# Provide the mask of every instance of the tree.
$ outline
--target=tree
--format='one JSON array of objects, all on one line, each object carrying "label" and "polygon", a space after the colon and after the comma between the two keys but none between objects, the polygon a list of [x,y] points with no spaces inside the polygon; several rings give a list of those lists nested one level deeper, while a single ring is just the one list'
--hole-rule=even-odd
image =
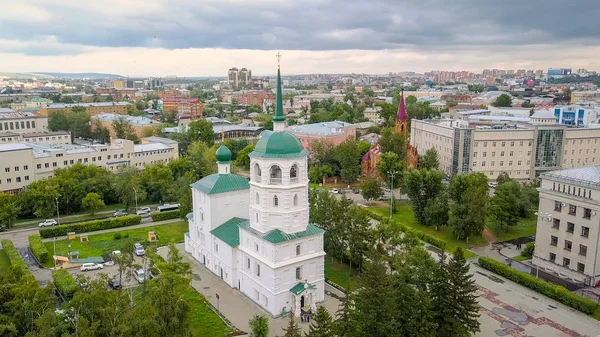
[{"label": "tree", "polygon": [[252,331],[250,334],[250,337],[267,337],[268,335],[269,328],[268,323],[268,318],[264,315],[258,316],[260,315],[256,315],[250,320],[249,324]]},{"label": "tree", "polygon": [[104,126],[100,120],[94,120],[92,123],[92,128],[91,135],[92,139],[101,143],[105,144],[110,142],[110,133],[109,129]]},{"label": "tree", "polygon": [[438,196],[444,191],[444,185],[442,181],[443,177],[443,173],[435,169],[426,169],[411,169],[405,173],[403,183],[403,191],[409,196],[414,214],[417,221],[424,225],[435,225],[440,226],[441,222],[428,223],[427,212],[431,217],[434,213],[439,216],[443,212],[444,206],[444,199]]},{"label": "tree", "polygon": [[17,200],[16,196],[5,193],[0,192],[0,228],[6,226],[6,228],[12,228],[13,224],[19,214],[20,209],[17,205]]},{"label": "tree", "polygon": [[454,107],[458,105],[458,101],[455,99],[448,99],[446,102],[447,107]]},{"label": "tree", "polygon": [[125,117],[119,117],[112,121],[112,129],[115,134],[116,138],[130,140],[135,142],[139,142],[139,139],[133,127]]},{"label": "tree", "polygon": [[214,144],[215,135],[212,124],[208,121],[204,119],[193,121],[188,124],[188,130],[187,134],[191,142],[200,141],[204,142],[206,144],[210,147]]},{"label": "tree", "polygon": [[490,213],[496,221],[499,230],[506,229],[510,226],[516,225],[521,211],[522,198],[521,193],[521,187],[519,183],[513,180],[509,180],[499,185],[496,189],[494,195],[491,199],[490,204]]},{"label": "tree", "polygon": [[500,185],[504,183],[512,180],[506,171],[502,171],[498,176],[496,180],[497,184]]},{"label": "tree", "polygon": [[479,314],[479,307],[476,295],[478,288],[469,271],[469,265],[466,260],[462,248],[458,247],[448,263],[448,279],[452,292],[452,307],[454,308],[452,318],[457,323],[453,325],[452,336],[470,336],[480,331]]},{"label": "tree", "polygon": [[449,225],[453,227],[454,236],[458,239],[465,239],[468,241],[469,236],[475,235],[480,236],[484,227],[487,213],[488,195],[489,188],[488,185],[488,179],[483,173],[477,172],[478,173],[461,174],[455,175],[450,182],[449,187],[449,197],[453,202],[450,208],[451,217],[450,215]]},{"label": "tree", "polygon": [[204,142],[193,142],[189,147],[187,153],[189,159],[192,166],[192,171],[194,175],[194,180],[198,180],[206,176],[216,172],[216,149],[209,148]]},{"label": "tree", "polygon": [[502,95],[498,96],[494,103],[492,103],[493,106],[498,107],[512,107],[512,97],[507,94],[500,94]]},{"label": "tree", "polygon": [[235,161],[235,164],[239,167],[246,169],[250,169],[250,162],[249,153],[253,151],[254,150],[255,144],[248,144],[248,145],[238,152],[237,157]]},{"label": "tree", "polygon": [[125,208],[127,209],[136,202],[136,196],[138,201],[145,200],[145,192],[141,185],[139,173],[135,168],[123,165],[119,167],[117,172],[113,179],[113,186],[119,201],[124,204]]},{"label": "tree", "polygon": [[158,163],[156,164],[146,165],[143,171],[141,171],[141,181],[142,187],[145,191],[148,199],[154,202],[175,201],[176,197],[174,194],[173,186],[174,180],[170,168],[162,163]]},{"label": "tree", "polygon": [[432,226],[437,232],[440,227],[448,225],[449,218],[449,206],[447,193],[445,191],[441,191],[438,195],[433,198],[428,200],[425,207],[424,212],[424,219],[427,226]]},{"label": "tree", "polygon": [[261,127],[265,130],[273,130],[273,117],[270,115],[265,115],[265,116],[262,122]]},{"label": "tree", "polygon": [[308,334],[306,334],[306,337],[333,337],[334,325],[333,320],[331,315],[328,311],[324,306],[319,306],[317,310],[315,315],[311,317],[311,320]]},{"label": "tree", "polygon": [[86,138],[86,139],[91,137],[91,126],[90,117],[85,108],[75,106],[77,107],[73,107],[71,113],[68,115],[69,129],[73,138]]},{"label": "tree", "polygon": [[59,110],[55,111],[51,111],[49,114],[48,123],[48,129],[51,131],[66,131],[70,130],[68,117],[64,110]]},{"label": "tree", "polygon": [[356,181],[360,174],[360,165],[361,157],[358,146],[357,140],[353,137],[349,137],[335,148],[334,154],[335,158],[340,164],[341,170],[340,169],[341,180],[346,183],[352,183]]},{"label": "tree", "polygon": [[417,103],[418,100],[416,96],[412,95],[410,95],[405,98],[405,103],[408,104],[412,104]]},{"label": "tree", "polygon": [[428,169],[439,169],[439,158],[438,153],[436,149],[433,147],[426,151],[424,155],[419,158],[420,160],[420,167]]},{"label": "tree", "polygon": [[302,337],[301,332],[301,330],[297,323],[295,319],[295,315],[292,313],[288,313],[289,317],[288,326],[284,329],[284,333],[283,337]]},{"label": "tree", "polygon": [[405,140],[403,134],[395,133],[393,128],[387,128],[382,131],[381,137],[379,140],[379,144],[381,148],[382,153],[390,152],[397,153],[399,160],[405,160],[406,156],[406,145]]},{"label": "tree", "polygon": [[335,314],[336,319],[333,323],[334,336],[345,337],[350,337],[356,335],[356,327],[354,307],[354,301],[355,295],[350,289],[346,289],[347,293]]},{"label": "tree", "polygon": [[88,193],[82,200],[82,204],[85,209],[89,211],[91,215],[94,215],[95,211],[105,206],[104,202],[101,198],[99,194],[95,193]]},{"label": "tree", "polygon": [[480,93],[484,91],[484,88],[483,84],[472,84],[474,85],[469,85],[467,86],[469,91],[476,93]]},{"label": "tree", "polygon": [[377,199],[383,195],[383,192],[381,188],[380,184],[376,178],[372,177],[363,177],[361,180],[361,193],[364,198],[368,201]]},{"label": "tree", "polygon": [[60,187],[56,178],[48,178],[36,181],[28,185],[17,197],[18,205],[21,210],[30,210],[36,217],[43,218],[48,218],[56,214],[56,199],[60,197],[59,191]]},{"label": "tree", "polygon": [[401,186],[402,178],[403,171],[405,166],[403,161],[399,157],[396,153],[392,152],[385,152],[380,155],[380,158],[377,164],[377,170],[379,174],[383,180],[385,184],[392,188],[392,173],[395,180],[394,185],[395,187]]}]

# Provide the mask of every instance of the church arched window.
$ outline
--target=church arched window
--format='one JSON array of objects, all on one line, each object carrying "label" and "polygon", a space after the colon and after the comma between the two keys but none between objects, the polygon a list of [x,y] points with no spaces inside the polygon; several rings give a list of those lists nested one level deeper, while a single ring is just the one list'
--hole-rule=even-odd
[{"label": "church arched window", "polygon": [[298,196],[296,193],[293,198],[293,204],[294,206],[298,206]]},{"label": "church arched window", "polygon": [[273,199],[273,205],[276,207],[278,207],[279,203],[278,197],[275,195]]},{"label": "church arched window", "polygon": [[295,164],[291,167],[290,172],[290,178],[292,182],[297,182],[298,176],[298,166]]},{"label": "church arched window", "polygon": [[260,182],[261,180],[261,171],[260,167],[258,163],[255,163],[254,166],[254,175],[255,181]]},{"label": "church arched window", "polygon": [[282,173],[281,168],[277,165],[272,165],[270,169],[270,184],[281,184],[282,178]]}]

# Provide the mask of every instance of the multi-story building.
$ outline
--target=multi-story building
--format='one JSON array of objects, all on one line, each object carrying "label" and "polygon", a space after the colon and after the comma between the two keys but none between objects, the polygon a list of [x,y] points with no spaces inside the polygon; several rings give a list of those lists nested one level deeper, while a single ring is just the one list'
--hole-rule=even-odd
[{"label": "multi-story building", "polygon": [[4,132],[0,132],[0,144],[13,143],[19,143],[26,142],[30,143],[49,144],[71,144],[71,136],[70,132],[66,131],[57,131],[55,132],[46,132],[24,133]]},{"label": "multi-story building", "polygon": [[239,71],[237,68],[233,67],[228,70],[228,80],[232,87],[237,87],[239,83]]},{"label": "multi-story building", "polygon": [[118,101],[126,100],[124,101],[135,99],[137,96],[138,89],[132,88],[126,88],[97,88],[96,93],[101,96],[110,96],[113,100]]},{"label": "multi-story building", "polygon": [[252,90],[248,91],[242,91],[237,95],[238,103],[242,105],[250,105],[262,107],[266,100],[274,100],[274,95],[271,91],[261,90]]},{"label": "multi-story building", "polygon": [[48,117],[32,112],[15,111],[7,108],[0,108],[0,132],[8,132],[20,134],[21,133],[29,133],[48,132]]},{"label": "multi-story building", "polygon": [[549,172],[540,175],[541,184],[538,190],[540,199],[539,204],[535,246],[532,263],[543,271],[590,286],[596,286],[600,278],[600,252],[599,248],[600,240],[600,166],[583,167]]},{"label": "multi-story building", "polygon": [[494,179],[502,172],[507,172],[511,178],[523,180],[535,179],[541,173],[554,170],[600,164],[600,128],[594,127],[573,128],[563,124],[557,124],[553,113],[549,111],[540,111],[532,115],[529,121],[499,116],[484,116],[497,119],[483,125],[480,121],[468,120],[412,120],[410,143],[421,155],[431,148],[435,148],[440,156],[440,168],[448,175],[472,172],[484,172],[490,179]]},{"label": "multi-story building", "polygon": [[76,145],[72,144],[54,145],[27,143],[0,144],[0,191],[12,193],[17,193],[31,182],[52,176],[55,169],[68,167],[78,163],[95,165],[109,168],[111,170],[116,170],[119,165],[127,165],[142,168],[146,165],[161,162],[166,163],[171,160],[178,158],[178,144],[172,140],[158,137],[151,137],[143,140],[141,145],[135,145],[132,141],[118,139],[109,144]]},{"label": "multi-story building", "polygon": [[120,114],[124,115],[127,114],[127,109],[130,104],[129,102],[103,102],[101,103],[87,103],[67,104],[59,103],[47,104],[41,107],[39,113],[43,116],[49,116],[50,113],[57,111],[64,111],[70,113],[73,107],[81,107],[85,108],[88,115],[93,116],[103,112],[108,113]]},{"label": "multi-story building", "polygon": [[177,119],[197,119],[202,117],[203,111],[203,104],[201,100],[197,98],[171,97],[162,99],[163,105],[163,110],[166,112],[172,112],[177,113]]},{"label": "multi-story building", "polygon": [[251,70],[245,68],[239,69],[235,67],[228,70],[228,80],[231,86],[235,88],[239,86],[247,86],[252,83],[252,79]]},{"label": "multi-story building", "polygon": [[52,103],[52,100],[44,98],[38,97],[33,97],[35,98],[18,103],[13,103],[10,105],[11,109],[19,111],[24,110],[38,110],[41,106]]},{"label": "multi-story building", "polygon": [[587,91],[573,91],[571,94],[571,99],[570,104],[589,104],[591,103],[595,105],[600,105],[600,90],[589,90]]},{"label": "multi-story building", "polygon": [[600,109],[596,109],[588,107],[584,107],[579,105],[569,105],[565,106],[555,106],[552,110],[556,119],[556,123],[577,126],[586,126],[592,123],[598,123],[598,119],[600,115]]},{"label": "multi-story building", "polygon": [[304,149],[311,150],[311,144],[315,141],[325,141],[329,142],[333,145],[337,145],[345,141],[347,138],[356,136],[356,125],[340,121],[332,121],[330,122],[325,122],[313,124],[296,125],[288,127],[287,131],[295,135],[300,141]]},{"label": "multi-story building", "polygon": [[140,116],[135,116],[123,115],[107,113],[100,113],[100,114],[93,116],[92,120],[96,121],[100,121],[101,124],[108,129],[112,138],[116,138],[116,134],[114,128],[114,122],[119,120],[126,121],[133,129],[138,138],[141,138],[148,134],[153,132],[146,130],[152,130],[157,127],[160,127],[161,123],[153,120],[149,118]]}]

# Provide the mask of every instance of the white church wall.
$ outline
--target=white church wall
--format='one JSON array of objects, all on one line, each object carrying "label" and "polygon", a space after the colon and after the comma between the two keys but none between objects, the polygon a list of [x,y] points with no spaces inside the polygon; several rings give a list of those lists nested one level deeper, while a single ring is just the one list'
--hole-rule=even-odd
[{"label": "white church wall", "polygon": [[[211,264],[208,268],[219,277],[222,277],[223,281],[227,283],[231,287],[236,287],[234,276],[234,266],[231,265],[234,260],[234,249],[224,242],[216,237],[211,235],[212,244],[209,250],[211,255]],[[221,268],[223,271],[223,275],[221,275]]]},{"label": "white church wall", "polygon": [[208,212],[205,211],[205,218],[208,224],[210,224],[210,230],[214,229],[234,217],[237,217],[247,219],[248,215],[248,190],[241,190],[237,191],[213,195],[209,195],[207,208]]}]

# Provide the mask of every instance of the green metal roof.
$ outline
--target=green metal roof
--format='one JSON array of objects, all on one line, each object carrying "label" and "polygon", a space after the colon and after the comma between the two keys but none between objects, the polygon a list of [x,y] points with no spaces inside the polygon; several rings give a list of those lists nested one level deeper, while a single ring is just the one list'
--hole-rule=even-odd
[{"label": "green metal roof", "polygon": [[280,69],[278,66],[277,77],[276,99],[276,109],[275,116],[273,120],[275,122],[280,122],[285,121],[285,118],[283,112],[282,93],[281,78]]},{"label": "green metal roof", "polygon": [[234,217],[221,225],[210,231],[211,234],[223,241],[230,246],[234,248],[239,245],[239,225],[244,222],[249,220],[245,219]]},{"label": "green metal roof", "polygon": [[308,152],[304,150],[298,138],[292,134],[287,132],[274,132],[266,130],[262,132],[260,138],[253,151],[249,154],[251,157],[274,158],[297,158],[307,156]]},{"label": "green metal roof", "polygon": [[298,295],[302,293],[305,289],[314,289],[317,287],[314,285],[312,285],[305,282],[300,282],[290,289],[290,290],[293,294]]},{"label": "green metal roof", "polygon": [[216,154],[216,158],[219,163],[225,163],[230,162],[232,154],[232,153],[224,144],[220,144],[222,145],[217,149]]},{"label": "green metal roof", "polygon": [[190,186],[207,194],[214,194],[223,193],[240,190],[249,189],[249,183],[248,179],[242,176],[235,174],[212,174],[201,179]]},{"label": "green metal roof", "polygon": [[90,257],[86,258],[82,258],[74,259],[70,259],[69,263],[104,263],[104,259],[101,257]]},{"label": "green metal roof", "polygon": [[284,242],[298,239],[311,236],[317,235],[325,232],[325,230],[319,228],[313,224],[308,225],[305,231],[289,234],[277,229],[270,231],[266,233],[262,233],[258,231],[251,227],[248,221],[239,224],[240,227],[265,240],[269,242],[274,244],[278,244]]}]

